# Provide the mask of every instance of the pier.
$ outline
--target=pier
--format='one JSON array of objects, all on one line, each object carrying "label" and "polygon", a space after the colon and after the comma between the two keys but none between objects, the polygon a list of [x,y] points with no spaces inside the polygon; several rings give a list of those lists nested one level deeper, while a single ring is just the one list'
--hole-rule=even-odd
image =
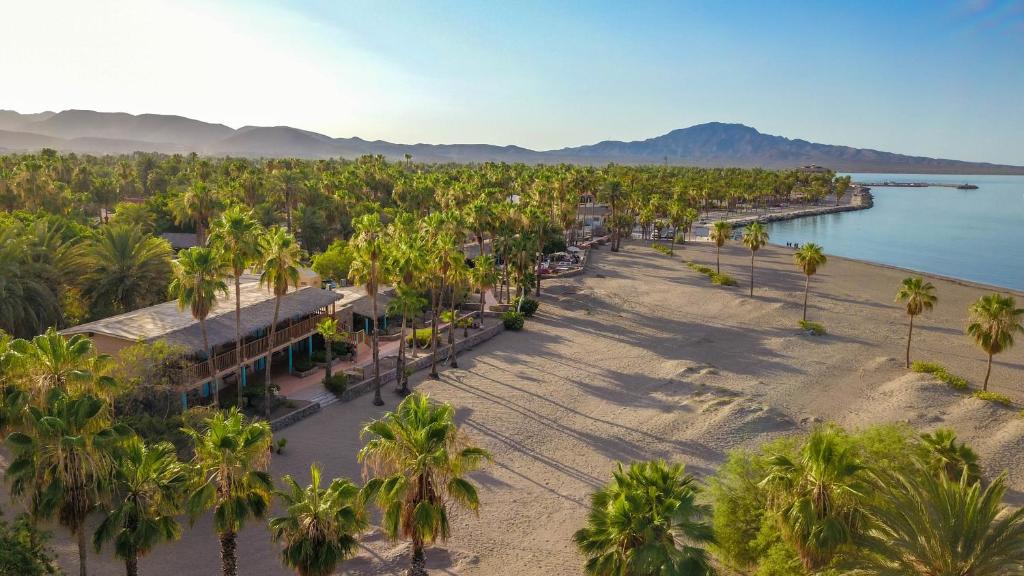
[{"label": "pier", "polygon": [[902,187],[913,188],[936,187],[945,187],[969,190],[978,189],[977,185],[966,183],[961,184],[949,183],[919,182],[896,182],[887,181],[883,182],[857,182],[852,184],[869,188],[880,187]]}]

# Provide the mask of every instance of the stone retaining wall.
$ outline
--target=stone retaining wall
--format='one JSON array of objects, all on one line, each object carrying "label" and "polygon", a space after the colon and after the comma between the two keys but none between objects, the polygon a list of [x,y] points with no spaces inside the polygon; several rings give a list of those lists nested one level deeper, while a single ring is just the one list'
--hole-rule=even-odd
[{"label": "stone retaining wall", "polygon": [[277,431],[287,427],[316,413],[320,411],[321,405],[315,401],[306,406],[298,409],[286,415],[272,421],[270,425],[272,431]]}]

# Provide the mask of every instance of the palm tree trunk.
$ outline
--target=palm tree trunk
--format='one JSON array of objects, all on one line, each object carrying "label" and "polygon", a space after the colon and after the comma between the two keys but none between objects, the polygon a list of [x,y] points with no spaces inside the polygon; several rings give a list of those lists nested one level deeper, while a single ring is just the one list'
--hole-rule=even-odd
[{"label": "palm tree trunk", "polygon": [[535,271],[536,278],[535,295],[539,297],[541,293],[541,276],[540,271],[541,265],[541,261],[543,257],[543,235],[540,235],[540,239],[538,241],[538,256]]},{"label": "palm tree trunk", "polygon": [[[417,337],[416,318],[415,314],[411,320],[411,334],[412,332],[411,341],[412,357],[413,359],[417,358],[418,344]],[[403,338],[403,347],[405,341]]]},{"label": "palm tree trunk", "polygon": [[269,419],[271,411],[271,401],[272,397],[271,380],[271,371],[274,337],[278,320],[281,297],[277,296],[275,299],[275,307],[270,332],[268,335],[268,340],[265,371],[264,385],[265,389],[265,400],[264,413],[266,418]]},{"label": "palm tree trunk", "polygon": [[325,373],[325,382],[330,381],[332,374],[333,351],[332,349],[333,339],[324,337],[325,351],[325,358],[326,362]]},{"label": "palm tree trunk", "polygon": [[716,244],[716,272],[720,274],[720,251],[721,245]]},{"label": "palm tree trunk", "polygon": [[79,561],[79,572],[80,576],[87,576],[87,554],[86,531],[84,525],[80,525],[76,532]]},{"label": "palm tree trunk", "polygon": [[[397,364],[396,369],[396,377],[400,386],[398,392],[403,396],[408,394],[408,382],[405,371],[406,325],[406,315],[403,313],[400,332],[400,344]],[[413,340],[415,343],[415,336]]]},{"label": "palm tree trunk", "polygon": [[753,295],[754,279],[754,251],[751,251],[751,261],[750,284],[750,297],[754,296]]},{"label": "palm tree trunk", "polygon": [[984,380],[983,387],[983,391],[987,391],[987,388],[991,371],[993,358],[993,355],[990,351],[988,354],[988,359],[987,368]]},{"label": "palm tree trunk", "polygon": [[236,535],[232,532],[228,532],[220,535],[222,571],[223,576],[237,576],[236,546]]},{"label": "palm tree trunk", "polygon": [[803,314],[802,319],[806,322],[807,303],[808,299],[809,285],[810,274],[806,275],[804,299],[803,304]]},{"label": "palm tree trunk", "polygon": [[138,576],[138,559],[136,554],[131,554],[124,560],[125,564],[126,576]]},{"label": "palm tree trunk", "polygon": [[910,317],[909,328],[906,349],[906,368],[910,368],[910,356],[911,344],[913,329],[914,319],[914,315],[911,314]]},{"label": "palm tree trunk", "polygon": [[674,255],[675,234],[674,231],[670,240],[670,256]]},{"label": "palm tree trunk", "polygon": [[205,325],[205,318],[199,320],[205,353],[207,354],[207,364],[211,380],[211,385],[213,389],[214,406],[219,408],[219,388],[215,374],[215,366],[213,360],[213,352],[209,346],[207,333]]},{"label": "palm tree trunk", "polygon": [[381,396],[380,385],[379,341],[378,318],[378,292],[375,285],[371,296],[373,320],[372,323],[373,332],[371,341],[372,347],[372,357],[374,369],[374,395],[373,404],[380,407],[384,402]]},{"label": "palm tree trunk", "polygon": [[241,409],[243,397],[243,386],[241,377],[242,367],[242,349],[240,333],[240,276],[235,276],[235,321],[236,343],[236,372],[235,370],[237,385],[237,406]]},{"label": "palm tree trunk", "polygon": [[444,284],[443,278],[438,290],[431,295],[435,297],[435,301],[432,304],[431,343],[431,369],[429,374],[429,378],[436,379],[440,378],[437,369],[437,326],[439,318],[441,299],[440,295],[444,293]]},{"label": "palm tree trunk", "polygon": [[451,315],[450,322],[448,328],[449,352],[449,367],[454,368],[458,368],[455,343],[456,343],[455,331],[457,326],[455,307],[455,286],[453,285],[451,289],[450,311]]},{"label": "palm tree trunk", "polygon": [[408,576],[427,576],[427,572],[425,569],[425,558],[423,542],[418,538],[413,538],[413,547],[411,567],[408,572]]},{"label": "palm tree trunk", "polygon": [[482,328],[484,324],[485,299],[486,289],[482,286],[481,286],[480,297],[480,304],[479,317],[480,327]]}]

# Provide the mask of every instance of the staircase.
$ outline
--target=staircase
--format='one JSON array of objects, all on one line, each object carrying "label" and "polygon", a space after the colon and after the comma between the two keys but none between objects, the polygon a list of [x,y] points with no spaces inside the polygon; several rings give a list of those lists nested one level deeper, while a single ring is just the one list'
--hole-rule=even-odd
[{"label": "staircase", "polygon": [[338,397],[333,393],[327,390],[323,390],[314,395],[310,400],[319,404],[322,408],[338,402]]}]

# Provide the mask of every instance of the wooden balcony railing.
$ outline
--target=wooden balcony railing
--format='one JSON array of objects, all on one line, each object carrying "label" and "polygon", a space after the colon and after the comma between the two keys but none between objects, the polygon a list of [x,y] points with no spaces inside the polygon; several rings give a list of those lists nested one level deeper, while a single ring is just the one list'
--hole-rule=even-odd
[{"label": "wooden balcony railing", "polygon": [[[237,364],[236,350],[233,346],[230,350],[213,357],[211,362],[203,361],[193,363],[180,371],[178,382],[183,385],[188,386],[207,381],[211,378],[211,363],[213,368],[213,374],[218,376],[234,369]],[[322,315],[312,316],[292,325],[277,328],[273,336],[274,340],[272,348],[275,351],[316,332],[316,326],[326,316]],[[269,335],[256,340],[244,343],[242,347],[242,363],[246,364],[256,359],[266,355]]]}]

